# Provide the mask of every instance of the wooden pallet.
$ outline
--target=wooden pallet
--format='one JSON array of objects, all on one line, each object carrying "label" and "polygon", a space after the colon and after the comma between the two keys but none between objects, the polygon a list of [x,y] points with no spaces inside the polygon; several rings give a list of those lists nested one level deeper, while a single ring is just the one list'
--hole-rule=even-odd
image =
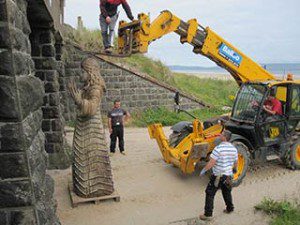
[{"label": "wooden pallet", "polygon": [[70,182],[68,186],[72,207],[73,208],[77,207],[77,206],[82,203],[95,202],[93,203],[97,205],[102,201],[103,201],[107,200],[112,199],[117,202],[120,202],[120,197],[116,190],[110,195],[98,197],[88,198],[83,198],[76,195],[73,189],[73,184],[71,183]]}]

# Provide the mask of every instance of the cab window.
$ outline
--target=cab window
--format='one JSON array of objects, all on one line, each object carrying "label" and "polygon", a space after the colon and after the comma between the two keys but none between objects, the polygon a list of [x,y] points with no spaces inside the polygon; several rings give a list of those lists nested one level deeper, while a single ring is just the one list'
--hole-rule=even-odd
[{"label": "cab window", "polygon": [[300,117],[300,86],[294,86],[293,88],[292,86],[291,95],[291,112],[290,114],[291,116],[295,116]]}]

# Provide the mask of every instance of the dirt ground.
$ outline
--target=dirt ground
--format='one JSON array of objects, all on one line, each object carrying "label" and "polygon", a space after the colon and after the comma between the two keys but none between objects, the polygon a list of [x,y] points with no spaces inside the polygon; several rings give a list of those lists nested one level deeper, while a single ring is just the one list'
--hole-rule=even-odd
[{"label": "dirt ground", "polygon": [[[274,199],[300,199],[300,171],[294,171],[288,170],[278,163],[274,162],[270,163],[266,166],[253,169],[249,172],[241,185],[233,190],[233,196],[236,209],[234,213],[229,215],[223,214],[224,205],[221,193],[217,193],[215,201],[214,220],[208,224],[195,219],[203,210],[205,198],[205,190],[209,177],[199,177],[198,172],[192,175],[184,175],[176,168],[171,165],[167,165],[162,159],[156,142],[149,139],[147,129],[139,128],[127,128],[125,137],[126,155],[122,155],[118,152],[111,158],[115,187],[121,197],[121,202],[109,200],[96,205],[92,203],[88,204],[82,204],[72,209],[67,186],[71,176],[71,170],[57,171],[48,172],[55,179],[55,194],[58,204],[57,212],[62,225],[165,225],[169,224],[178,225],[206,224],[217,225],[261,225],[268,224],[269,218],[260,212],[255,212],[253,207],[265,197],[270,197]],[[72,133],[67,133],[68,142],[72,143]],[[165,128],[166,133],[169,133],[169,129]]]}]

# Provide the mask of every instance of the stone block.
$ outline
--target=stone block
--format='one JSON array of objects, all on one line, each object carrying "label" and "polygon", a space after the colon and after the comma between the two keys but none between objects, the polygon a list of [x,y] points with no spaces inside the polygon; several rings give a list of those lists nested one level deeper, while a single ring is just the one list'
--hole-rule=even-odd
[{"label": "stone block", "polygon": [[136,92],[136,94],[141,95],[141,94],[145,94],[145,90],[143,89],[137,89]]},{"label": "stone block", "polygon": [[39,224],[37,223],[35,214],[34,210],[26,209],[28,210],[15,210],[10,212],[10,218],[9,216],[10,225],[35,225]]},{"label": "stone block", "polygon": [[66,85],[65,79],[60,77],[59,80],[60,88],[60,92],[63,92],[67,90]]},{"label": "stone block", "polygon": [[47,119],[49,120],[43,120],[42,123],[42,128],[43,132],[47,132],[51,131],[51,120]]},{"label": "stone block", "polygon": [[8,225],[8,219],[9,213],[6,211],[0,211],[0,225]]},{"label": "stone block", "polygon": [[24,151],[25,141],[23,135],[23,131],[22,127],[20,123],[5,123],[1,125],[0,126],[0,142],[1,144],[0,153],[11,152],[17,152]]},{"label": "stone block", "polygon": [[54,152],[54,148],[55,150],[54,145],[53,143],[45,143],[45,151],[49,154],[55,153]]},{"label": "stone block", "polygon": [[51,143],[63,143],[63,133],[61,132],[52,132],[50,133],[45,133],[46,141],[46,142],[50,144]]},{"label": "stone block", "polygon": [[41,129],[39,130],[34,137],[29,148],[29,151],[27,151],[27,156],[29,163],[29,164],[31,171],[32,176],[34,180],[38,179],[42,181],[43,179],[44,181],[46,167],[47,155],[45,151],[44,144],[45,146],[45,136]]},{"label": "stone block", "polygon": [[19,95],[19,103],[22,114],[22,118],[26,118],[29,113],[38,109],[42,106],[43,102],[44,91],[42,82],[37,78],[33,76],[19,76],[16,78]]},{"label": "stone block", "polygon": [[31,74],[32,71],[34,71],[34,64],[32,60],[30,55],[29,54],[25,54],[21,52],[15,52],[14,51],[13,56],[14,74],[17,75],[26,75]]},{"label": "stone block", "polygon": [[42,44],[53,44],[55,40],[53,32],[50,30],[46,30],[48,31],[42,31],[39,36],[39,43]]},{"label": "stone block", "polygon": [[49,105],[52,106],[59,106],[60,102],[60,96],[58,92],[56,93],[50,93],[49,96]]},{"label": "stone block", "polygon": [[43,106],[49,106],[49,96],[50,95],[46,94],[45,95],[43,98]]},{"label": "stone block", "polygon": [[140,94],[139,99],[144,101],[148,100],[148,96],[146,95],[141,95]]},{"label": "stone block", "polygon": [[27,12],[27,8],[28,2],[27,4],[28,1],[21,0],[17,0],[15,1],[20,11],[21,11],[25,16]]},{"label": "stone block", "polygon": [[45,76],[45,80],[50,82],[55,81],[59,80],[58,79],[58,74],[56,70],[49,70],[51,71],[44,70],[43,72]]},{"label": "stone block", "polygon": [[41,55],[41,47],[38,45],[32,44],[31,47],[31,55],[34,57],[40,57]]},{"label": "stone block", "polygon": [[0,181],[2,178],[2,180],[10,178],[27,177],[29,176],[29,174],[27,166],[27,161],[24,154],[20,153],[22,154],[7,154],[1,155],[0,160],[1,169],[0,172]]},{"label": "stone block", "polygon": [[0,202],[0,207],[2,208],[15,207],[23,207],[32,205],[32,197],[31,186],[29,181],[2,181],[0,184],[0,197],[1,201]]},{"label": "stone block", "polygon": [[47,57],[55,57],[56,53],[55,51],[55,47],[51,44],[45,44],[47,45],[43,45],[42,48],[42,56]]},{"label": "stone block", "polygon": [[8,9],[9,13],[7,13],[7,20],[10,24],[11,27],[11,25],[14,26],[15,24],[15,19],[17,12],[18,14],[18,10],[17,6],[14,1],[10,0],[7,0],[6,3],[7,11]]},{"label": "stone block", "polygon": [[102,70],[106,70],[111,69],[112,70],[117,69],[119,68],[115,66],[115,65],[107,63],[108,62],[103,62],[105,63],[100,63],[100,67]]},{"label": "stone block", "polygon": [[23,127],[23,133],[25,136],[25,146],[26,148],[30,146],[31,146],[32,142],[36,137],[36,136],[40,131],[42,124],[42,117],[43,115],[41,110],[37,110],[37,111],[32,112],[24,121],[22,125]]},{"label": "stone block", "polygon": [[134,80],[133,77],[134,76],[127,76],[126,79],[127,82],[132,82]]},{"label": "stone block", "polygon": [[18,101],[17,90],[15,82],[15,80],[11,77],[0,76],[0,97],[1,101],[0,108],[0,118],[4,119],[5,120],[16,120],[20,117],[20,113],[18,107]]},{"label": "stone block", "polygon": [[46,119],[50,119],[59,118],[60,112],[60,111],[59,107],[42,107],[43,114],[43,118]]},{"label": "stone block", "polygon": [[45,81],[46,80],[45,73],[47,72],[43,71],[37,71],[36,73],[35,71],[35,76],[39,78],[41,81]]},{"label": "stone block", "polygon": [[135,94],[135,90],[133,89],[122,89],[121,91],[121,95],[127,95],[131,96],[131,95]]},{"label": "stone block", "polygon": [[137,83],[135,82],[131,82],[129,86],[129,88],[137,88]]},{"label": "stone block", "polygon": [[62,131],[63,129],[63,124],[61,120],[60,119],[56,119],[51,121],[52,127],[52,131]]},{"label": "stone block", "polygon": [[[0,25],[0,48],[10,48],[11,46],[10,35],[9,30],[7,25],[9,24],[6,23],[2,23],[4,24]],[[2,16],[1,13],[0,11],[0,16]],[[1,22],[1,18],[0,20]]]},{"label": "stone block", "polygon": [[[5,49],[4,49],[0,51],[0,74],[5,74],[10,75],[14,74],[13,65],[13,59],[11,50]],[[1,38],[1,34],[0,32],[0,36]],[[0,31],[1,33],[1,29]]]},{"label": "stone block", "polygon": [[54,57],[40,58],[42,57],[33,57],[33,59],[35,63],[35,68],[38,70],[51,70],[56,69],[56,64],[57,62]]},{"label": "stone block", "polygon": [[50,82],[46,82],[45,85],[45,92],[48,93],[59,92],[60,85],[59,84],[57,80],[56,81]]},{"label": "stone block", "polygon": [[22,31],[23,27],[23,20],[27,20],[27,18],[17,7],[17,9],[14,15],[11,15],[10,13],[11,18],[12,16],[11,22],[12,20],[12,24],[14,24],[14,26]]},{"label": "stone block", "polygon": [[116,97],[120,96],[120,90],[113,90],[115,89],[111,90],[112,89],[108,90],[107,91],[107,95],[110,96],[117,98]]},{"label": "stone block", "polygon": [[63,61],[57,61],[57,66],[56,70],[58,71],[59,77],[64,77],[65,75],[65,65]]},{"label": "stone block", "polygon": [[120,77],[119,78],[119,82],[125,82],[126,81],[126,77],[122,76]]},{"label": "stone block", "polygon": [[0,21],[3,22],[7,22],[8,18],[7,8],[6,3],[7,5],[6,1],[0,1]]},{"label": "stone block", "polygon": [[[31,30],[29,22],[27,19],[25,19],[21,22],[23,22],[23,30],[24,34],[29,35],[31,32]],[[20,0],[18,1],[25,2],[21,0]]]}]

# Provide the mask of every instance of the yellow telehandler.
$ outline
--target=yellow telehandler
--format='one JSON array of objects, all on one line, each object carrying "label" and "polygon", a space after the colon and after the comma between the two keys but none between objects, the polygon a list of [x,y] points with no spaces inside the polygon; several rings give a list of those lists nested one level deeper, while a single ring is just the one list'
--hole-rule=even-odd
[{"label": "yellow telehandler", "polygon": [[[164,11],[151,23],[149,16],[143,13],[138,15],[138,19],[131,22],[120,21],[118,33],[118,50],[120,55],[128,55],[147,52],[150,43],[171,32],[177,33],[180,37],[180,43],[188,43],[193,46],[193,52],[207,57],[229,72],[236,81],[240,87],[235,99],[230,118],[224,122],[204,127],[202,122],[196,119],[191,123],[182,122],[173,126],[173,133],[169,140],[165,135],[160,124],[153,124],[148,127],[150,137],[156,139],[164,161],[178,167],[184,173],[188,174],[193,172],[197,163],[201,161],[207,161],[209,156],[216,144],[216,139],[224,129],[230,130],[233,134],[230,141],[237,147],[239,154],[237,171],[234,175],[234,186],[239,185],[246,174],[251,160],[256,162],[265,163],[272,156],[279,157],[290,169],[300,169],[300,133],[299,129],[300,113],[300,80],[293,80],[292,75],[288,75],[286,79],[280,80],[252,60],[209,28],[205,28],[198,24],[197,19],[192,19],[186,22],[181,20],[169,11]],[[281,101],[283,114],[271,116],[263,109],[270,92],[275,93],[277,99]],[[179,105],[178,94],[175,99]]]}]

